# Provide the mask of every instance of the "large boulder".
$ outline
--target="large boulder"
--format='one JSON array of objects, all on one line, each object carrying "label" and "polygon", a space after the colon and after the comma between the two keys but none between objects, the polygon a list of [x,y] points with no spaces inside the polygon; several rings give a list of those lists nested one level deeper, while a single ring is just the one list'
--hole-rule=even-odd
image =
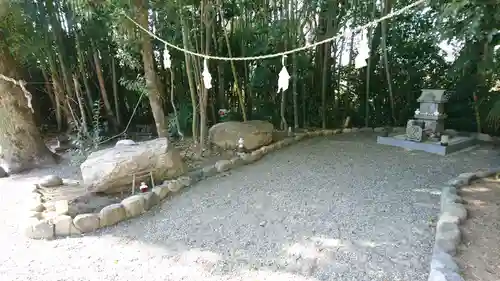
[{"label": "large boulder", "polygon": [[[146,173],[151,171],[156,182],[161,182],[166,179],[179,176],[186,171],[186,166],[182,160],[179,150],[169,145],[167,138],[159,138],[154,140],[143,142],[132,146],[122,145],[98,151],[90,154],[86,161],[80,166],[84,183],[93,192],[103,192],[109,194],[130,190],[134,174]],[[143,179],[137,179],[138,183]]]},{"label": "large boulder", "polygon": [[239,138],[243,138],[245,148],[251,150],[255,149],[268,144],[272,142],[273,138],[273,132],[274,128],[272,124],[266,121],[252,120],[253,121],[241,122],[236,122],[234,121],[219,123],[213,126],[209,130],[209,138],[211,142],[217,146],[229,149],[237,148]]}]

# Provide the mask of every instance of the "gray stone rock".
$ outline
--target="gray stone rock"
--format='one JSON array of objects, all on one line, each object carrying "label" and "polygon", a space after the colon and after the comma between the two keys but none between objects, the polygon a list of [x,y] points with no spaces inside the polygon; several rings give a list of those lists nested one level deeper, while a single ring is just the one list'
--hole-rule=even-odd
[{"label": "gray stone rock", "polygon": [[459,175],[458,178],[465,179],[467,182],[467,184],[470,184],[470,182],[476,179],[477,179],[476,174],[477,173],[463,173]]},{"label": "gray stone rock", "polygon": [[433,253],[431,263],[431,270],[435,269],[438,270],[442,269],[449,270],[453,272],[459,272],[459,268],[457,264],[451,255],[447,253],[439,251]]},{"label": "gray stone rock", "polygon": [[442,193],[455,194],[455,195],[457,194],[457,190],[456,187],[449,185],[442,187]]},{"label": "gray stone rock", "polygon": [[462,178],[458,177],[456,178],[451,180],[447,182],[447,185],[450,185],[459,188],[461,187],[469,184],[469,179],[466,178]]},{"label": "gray stone rock", "polygon": [[115,145],[115,147],[120,146],[131,146],[136,145],[138,144],[134,141],[129,139],[122,139],[124,140],[119,140]]},{"label": "gray stone rock", "polygon": [[362,127],[364,128],[360,128],[359,131],[362,132],[372,132],[374,131],[373,128],[369,127]]},{"label": "gray stone rock", "polygon": [[232,168],[232,164],[230,160],[220,160],[216,162],[215,167],[218,173],[223,172],[230,170]]},{"label": "gray stone rock", "polygon": [[69,211],[69,204],[68,200],[59,200],[54,203],[55,213],[57,213],[59,215],[67,215]]},{"label": "gray stone rock", "polygon": [[203,170],[201,169],[197,169],[193,171],[191,171],[186,175],[191,178],[191,183],[193,184],[198,182],[202,180],[203,178]]},{"label": "gray stone rock", "polygon": [[125,220],[127,217],[126,212],[124,208],[121,204],[117,203],[117,204],[108,205],[101,210],[99,214],[100,227],[104,227],[109,226],[116,224],[121,221]]},{"label": "gray stone rock", "polygon": [[192,179],[188,176],[182,176],[177,179],[177,181],[184,187],[189,187],[191,185],[192,181]]},{"label": "gray stone rock", "polygon": [[384,127],[377,127],[372,130],[376,133],[381,133],[386,131],[386,128]]},{"label": "gray stone rock", "polygon": [[159,138],[152,140],[143,142],[133,146],[119,146],[92,152],[85,161],[80,166],[84,184],[88,187],[91,192],[101,192],[109,194],[124,192],[128,192],[133,181],[133,175],[150,171],[155,182],[169,178],[174,178],[181,175],[186,171],[187,167],[182,158],[179,150],[169,143],[168,139],[164,138]]},{"label": "gray stone rock", "polygon": [[162,200],[167,196],[170,191],[168,188],[168,186],[161,185],[153,188],[152,191],[153,192],[158,196],[160,200]]},{"label": "gray stone rock", "polygon": [[360,128],[354,127],[352,128],[351,129],[351,130],[353,133],[361,131],[360,130]]},{"label": "gray stone rock", "polygon": [[452,271],[441,269],[432,269],[429,275],[428,281],[464,281],[464,279],[457,273]]},{"label": "gray stone rock", "polygon": [[75,227],[73,223],[73,219],[70,216],[66,215],[60,215],[53,219],[52,221],[54,225],[55,232],[55,236],[67,236],[78,235],[82,233]]},{"label": "gray stone rock", "polygon": [[144,213],[145,211],[145,197],[140,194],[138,195],[133,195],[129,197],[122,200],[121,204],[124,208],[126,212],[127,218],[130,218],[138,216]]},{"label": "gray stone rock", "polygon": [[77,229],[83,233],[93,232],[94,231],[100,227],[99,215],[97,214],[79,214],[73,219],[73,223],[76,228]]},{"label": "gray stone rock", "polygon": [[406,127],[393,127],[392,130],[392,132],[397,133],[405,133],[406,131]]},{"label": "gray stone rock", "polygon": [[253,156],[251,157],[255,157],[255,161],[260,160],[264,155],[264,153],[260,150],[254,150],[256,151],[252,151],[251,155]]},{"label": "gray stone rock", "polygon": [[465,221],[467,217],[467,211],[464,205],[456,203],[447,203],[442,206],[442,215],[445,215],[453,217],[457,217],[461,223]]},{"label": "gray stone rock", "polygon": [[451,216],[446,214],[440,216],[436,226],[439,227],[443,224],[446,223],[452,223],[458,225],[460,224],[460,220],[459,218],[455,216]]},{"label": "gray stone rock", "polygon": [[49,175],[40,179],[39,184],[40,186],[45,187],[55,187],[63,185],[63,180],[59,177],[55,175]]},{"label": "gray stone rock", "polygon": [[249,150],[252,150],[271,143],[273,139],[274,126],[269,122],[257,120],[252,120],[245,122],[230,121],[216,124],[210,128],[208,133],[210,142],[219,147],[230,149],[234,149],[238,147],[238,140],[243,137],[244,143],[244,147]]},{"label": "gray stone rock", "polygon": [[8,176],[8,175],[2,167],[0,165],[0,178],[3,178]]},{"label": "gray stone rock", "polygon": [[202,168],[202,172],[204,177],[211,177],[217,174],[217,170],[215,166],[216,165],[210,165]]},{"label": "gray stone rock", "polygon": [[242,166],[246,163],[239,157],[237,156],[230,159],[230,160],[232,164],[233,168],[236,167]]},{"label": "gray stone rock", "polygon": [[144,194],[143,195],[145,204],[144,205],[145,212],[151,209],[153,207],[159,204],[160,200],[159,196],[157,195],[153,192],[148,192]]},{"label": "gray stone rock", "polygon": [[167,188],[172,192],[177,192],[181,189],[183,188],[183,184],[176,180],[172,180],[168,182]]},{"label": "gray stone rock", "polygon": [[456,255],[456,248],[461,239],[461,234],[458,225],[453,223],[441,223],[437,228],[435,240],[435,247],[439,250],[452,255]]},{"label": "gray stone rock", "polygon": [[459,196],[455,194],[446,193],[442,193],[441,195],[440,204],[441,208],[441,212],[444,212],[445,208],[446,210],[446,205],[451,204],[459,203],[459,204],[463,202],[463,199]]},{"label": "gray stone rock", "polygon": [[29,211],[27,214],[27,218],[35,218],[39,220],[42,219],[42,213],[40,212],[33,211]]},{"label": "gray stone rock", "polygon": [[44,211],[45,209],[44,205],[42,203],[35,200],[33,200],[30,204],[29,202],[28,209],[29,211],[40,212]]},{"label": "gray stone rock", "polygon": [[352,131],[352,129],[350,128],[344,128],[343,130],[342,128],[342,133],[351,133]]},{"label": "gray stone rock", "polygon": [[35,239],[50,239],[54,238],[54,225],[48,221],[46,220],[39,220],[35,218],[31,218],[29,219],[28,219],[24,230],[25,234],[28,238]]}]

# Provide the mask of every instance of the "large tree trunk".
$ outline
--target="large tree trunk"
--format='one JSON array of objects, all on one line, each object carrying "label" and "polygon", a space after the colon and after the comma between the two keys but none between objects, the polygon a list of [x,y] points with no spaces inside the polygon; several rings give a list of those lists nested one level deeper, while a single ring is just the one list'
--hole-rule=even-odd
[{"label": "large tree trunk", "polygon": [[[47,148],[35,123],[31,110],[28,106],[28,101],[20,87],[4,79],[0,79],[0,166],[4,168],[8,173],[16,173],[43,165],[56,163],[55,155]],[[16,70],[16,64],[9,51],[5,46],[0,49],[0,74],[14,78],[18,77]]]},{"label": "large tree trunk", "polygon": [[[142,31],[142,55],[143,59],[146,84],[148,91],[148,96],[153,116],[155,121],[158,137],[168,137],[168,131],[166,127],[165,116],[164,110],[162,106],[162,101],[161,94],[158,83],[158,78],[154,68],[153,49],[151,39],[148,34]],[[137,11],[137,19],[139,24],[144,28],[149,29],[148,20],[148,0],[135,0]]]}]

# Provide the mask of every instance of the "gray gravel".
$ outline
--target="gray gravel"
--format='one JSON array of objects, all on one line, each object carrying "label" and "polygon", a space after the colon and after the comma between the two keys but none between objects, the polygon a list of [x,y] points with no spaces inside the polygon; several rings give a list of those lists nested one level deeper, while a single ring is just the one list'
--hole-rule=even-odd
[{"label": "gray gravel", "polygon": [[0,198],[0,280],[66,281],[149,280],[188,280],[300,281],[335,280],[400,280],[425,281],[427,277],[434,236],[434,222],[439,211],[439,185],[460,173],[499,165],[498,154],[485,147],[444,157],[377,145],[372,134],[351,134],[308,140],[269,155],[257,163],[236,169],[224,175],[206,180],[167,200],[158,208],[144,216],[81,238],[68,238],[51,241],[37,241],[25,239],[18,231],[17,224],[24,218],[20,195],[29,193],[28,187],[22,185],[36,178],[23,178],[13,183],[12,179],[0,179],[2,194]]}]

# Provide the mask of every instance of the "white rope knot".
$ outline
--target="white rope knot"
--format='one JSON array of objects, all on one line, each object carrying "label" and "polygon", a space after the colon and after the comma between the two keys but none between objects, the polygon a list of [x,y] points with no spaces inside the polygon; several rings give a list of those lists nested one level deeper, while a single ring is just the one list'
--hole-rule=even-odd
[{"label": "white rope knot", "polygon": [[212,87],[212,82],[211,84],[212,77],[210,73],[209,74],[207,59],[205,59],[204,62],[204,68],[202,74],[203,79],[205,88],[207,89],[211,89]]},{"label": "white rope knot", "polygon": [[289,82],[290,76],[285,66],[285,59],[286,55],[285,54],[282,58],[282,68],[279,74],[278,81],[278,89],[277,93],[286,91],[287,90],[289,86]]}]

